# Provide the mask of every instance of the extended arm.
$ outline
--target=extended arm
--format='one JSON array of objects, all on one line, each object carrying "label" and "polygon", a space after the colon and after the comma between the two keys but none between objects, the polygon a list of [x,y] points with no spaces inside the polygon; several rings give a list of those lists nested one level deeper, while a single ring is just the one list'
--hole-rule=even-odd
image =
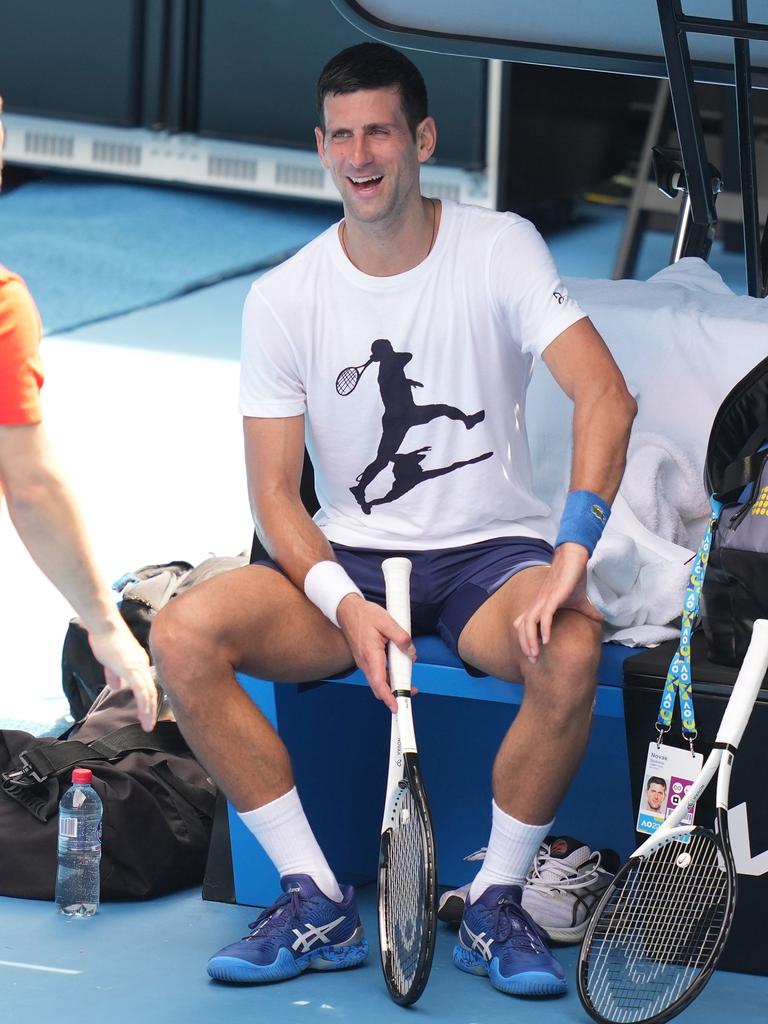
[{"label": "extended arm", "polygon": [[104,583],[99,576],[76,502],[58,468],[41,425],[0,427],[0,484],[5,494],[11,519],[23,543],[38,566],[72,606],[86,627],[93,652],[106,671],[107,684],[115,688],[129,685],[135,696],[141,725],[148,731],[154,726],[156,714],[156,690],[150,671],[147,655],[129,631]]},{"label": "extended arm", "polygon": [[[300,483],[304,451],[304,416],[280,418],[244,417],[244,434],[249,496],[255,527],[265,549],[302,592],[307,574],[317,563],[336,560],[331,546],[305,509],[300,496]],[[385,653],[386,642],[390,639],[411,656],[415,654],[408,634],[379,606],[365,600],[356,593],[349,593],[341,600],[335,612],[355,662],[365,674],[374,693],[393,711],[398,710],[387,680]]]},{"label": "extended arm", "polygon": [[[588,319],[584,318],[569,327],[544,350],[543,359],[560,386],[573,402],[573,449],[570,489],[592,491],[610,504],[617,493],[624,470],[631,426],[637,410],[636,403],[627,390],[623,377],[604,342]],[[552,618],[559,607],[573,608],[597,620],[601,618],[586,597],[586,567],[589,556],[587,549],[579,543],[562,543],[556,548],[551,572],[533,604],[516,622],[522,649],[533,663],[539,656],[539,634],[543,643],[549,642]]]}]

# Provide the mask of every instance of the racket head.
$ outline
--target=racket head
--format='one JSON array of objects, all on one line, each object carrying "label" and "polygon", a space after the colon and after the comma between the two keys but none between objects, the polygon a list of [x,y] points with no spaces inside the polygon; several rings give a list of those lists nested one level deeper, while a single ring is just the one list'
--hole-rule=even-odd
[{"label": "racket head", "polygon": [[437,883],[434,829],[416,755],[405,753],[403,757],[403,775],[393,794],[381,835],[378,881],[378,914],[380,949],[383,973],[391,997],[399,1005],[411,1005],[421,996],[429,977],[435,946],[437,915]]},{"label": "racket head", "polygon": [[577,971],[577,991],[584,1008],[599,1024],[661,1024],[677,1015],[698,995],[710,977],[720,957],[732,923],[736,894],[736,874],[728,840],[726,813],[717,810],[718,834],[703,828],[692,828],[687,842],[664,838],[644,856],[633,855],[617,874],[594,911],[582,943]]},{"label": "racket head", "polygon": [[341,396],[346,396],[352,393],[356,387],[361,377],[363,368],[351,366],[345,368],[340,371],[336,379],[335,385],[337,393]]}]

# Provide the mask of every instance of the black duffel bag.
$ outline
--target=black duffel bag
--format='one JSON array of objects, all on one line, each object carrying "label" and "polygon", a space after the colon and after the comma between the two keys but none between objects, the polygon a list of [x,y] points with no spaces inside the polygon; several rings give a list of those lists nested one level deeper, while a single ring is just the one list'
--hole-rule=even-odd
[{"label": "black duffel bag", "polygon": [[59,798],[70,785],[73,766],[85,766],[93,771],[93,786],[104,802],[101,872],[101,900],[131,900],[151,898],[203,882],[215,802],[215,786],[189,750],[174,720],[159,721],[153,731],[146,734],[137,723],[132,692],[104,690],[82,721],[77,723],[61,738],[44,738],[13,730],[0,730],[0,895],[53,900],[56,874]]}]

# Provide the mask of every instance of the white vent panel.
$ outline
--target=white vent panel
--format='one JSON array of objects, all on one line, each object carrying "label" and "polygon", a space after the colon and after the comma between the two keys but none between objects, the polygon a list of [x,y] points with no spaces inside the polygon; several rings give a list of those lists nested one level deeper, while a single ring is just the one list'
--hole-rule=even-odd
[{"label": "white vent panel", "polygon": [[229,179],[239,181],[255,181],[258,175],[258,162],[254,160],[243,159],[239,158],[208,155],[208,176],[223,179]]},{"label": "white vent panel", "polygon": [[108,164],[114,166],[137,167],[141,165],[142,150],[140,146],[97,140],[92,141],[92,159],[94,163]]},{"label": "white vent panel", "polygon": [[72,159],[74,154],[74,137],[40,132],[34,132],[26,131],[24,135],[24,151],[26,155],[31,155]]},{"label": "white vent panel", "polygon": [[325,183],[325,172],[321,169],[285,163],[278,163],[275,167],[275,183],[279,185],[285,185],[304,188],[323,190]]}]

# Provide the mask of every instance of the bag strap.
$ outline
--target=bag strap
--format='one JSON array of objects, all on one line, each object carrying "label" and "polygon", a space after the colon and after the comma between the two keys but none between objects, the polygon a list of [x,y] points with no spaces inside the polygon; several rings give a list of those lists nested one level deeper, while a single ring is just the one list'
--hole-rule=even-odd
[{"label": "bag strap", "polygon": [[[746,485],[755,483],[767,456],[765,451],[761,450],[743,458],[738,459],[728,465],[721,474],[721,484],[716,497],[721,501],[732,492],[740,493]],[[765,433],[763,428],[759,433]]]},{"label": "bag strap", "polygon": [[116,761],[126,753],[134,751],[156,751],[170,753],[189,753],[189,749],[175,722],[159,722],[150,733],[144,731],[138,723],[133,723],[88,743],[77,740],[69,740],[44,746],[33,747],[20,753],[18,762],[21,768],[4,772],[2,778],[17,785],[32,785],[43,782],[52,776],[57,776],[84,762],[93,761]]}]

